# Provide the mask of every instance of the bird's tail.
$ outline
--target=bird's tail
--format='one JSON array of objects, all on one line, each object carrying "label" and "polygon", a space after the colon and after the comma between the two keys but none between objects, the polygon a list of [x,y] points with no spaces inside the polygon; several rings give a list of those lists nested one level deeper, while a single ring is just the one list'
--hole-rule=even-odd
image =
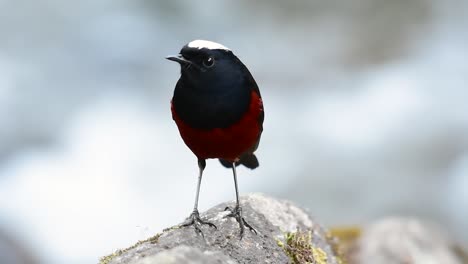
[{"label": "bird's tail", "polygon": [[[246,154],[242,155],[238,162],[236,162],[235,166],[243,165],[248,168],[250,169],[254,169],[258,167],[259,166],[259,162],[256,156],[252,153],[248,154]],[[228,168],[232,168],[232,163],[228,161],[223,159],[219,159],[220,163],[225,167]]]}]

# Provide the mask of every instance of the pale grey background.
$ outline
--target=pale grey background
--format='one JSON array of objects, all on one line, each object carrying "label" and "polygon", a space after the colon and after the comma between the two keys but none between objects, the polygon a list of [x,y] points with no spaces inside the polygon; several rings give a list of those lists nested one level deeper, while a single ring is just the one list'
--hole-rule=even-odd
[{"label": "pale grey background", "polygon": [[[170,225],[182,221],[190,212],[195,192],[197,165],[192,153],[185,147],[171,118],[169,103],[179,70],[176,64],[163,60],[166,55],[177,53],[186,42],[198,38],[213,40],[230,47],[248,66],[262,90],[266,110],[265,129],[258,155],[262,166],[256,171],[239,170],[240,192],[261,192],[292,200],[308,208],[323,224],[361,224],[386,215],[416,215],[440,223],[461,240],[468,241],[468,66],[468,2],[434,0],[390,1],[384,0],[202,1],[94,0],[72,1],[52,0],[30,1],[2,0],[0,6],[0,230],[43,263],[95,263],[98,257],[151,235]],[[209,161],[202,189],[200,207],[204,209],[234,197],[231,172],[222,168],[217,161]]]}]

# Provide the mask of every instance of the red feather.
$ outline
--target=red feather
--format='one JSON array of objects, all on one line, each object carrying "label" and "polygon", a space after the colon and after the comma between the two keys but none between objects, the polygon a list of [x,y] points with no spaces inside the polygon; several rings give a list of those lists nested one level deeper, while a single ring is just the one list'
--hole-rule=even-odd
[{"label": "red feather", "polygon": [[181,136],[186,144],[199,159],[218,158],[224,159],[233,162],[237,160],[241,155],[249,151],[257,142],[262,131],[262,124],[259,120],[263,112],[263,105],[261,97],[254,91],[252,91],[250,104],[248,110],[240,120],[234,124],[226,128],[216,128],[209,130],[205,130],[193,128],[183,122],[176,113],[171,101],[171,110],[173,118],[177,125]]}]

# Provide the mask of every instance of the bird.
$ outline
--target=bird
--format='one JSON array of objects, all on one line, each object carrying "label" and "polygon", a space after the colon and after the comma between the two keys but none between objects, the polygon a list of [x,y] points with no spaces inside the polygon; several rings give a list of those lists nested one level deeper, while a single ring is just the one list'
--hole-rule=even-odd
[{"label": "bird", "polygon": [[235,190],[236,204],[234,208],[226,207],[225,211],[231,211],[226,217],[234,217],[240,227],[240,238],[242,239],[245,227],[256,234],[256,230],[242,217],[242,208],[240,203],[236,167],[242,165],[252,170],[259,166],[259,161],[254,153],[258,148],[263,130],[264,114],[263,101],[257,83],[250,72],[232,50],[221,44],[206,40],[193,40],[182,47],[178,55],[165,57],[166,59],[179,63],[181,71],[180,77],[176,84],[171,102],[171,109],[172,117],[178,128],[181,138],[196,157],[198,164],[198,179],[195,200],[193,211],[181,227],[194,226],[195,231],[203,236],[200,226],[205,225],[218,229],[213,223],[201,219],[198,210],[198,202],[203,173],[206,166],[206,159],[218,159],[224,167],[232,169]]}]

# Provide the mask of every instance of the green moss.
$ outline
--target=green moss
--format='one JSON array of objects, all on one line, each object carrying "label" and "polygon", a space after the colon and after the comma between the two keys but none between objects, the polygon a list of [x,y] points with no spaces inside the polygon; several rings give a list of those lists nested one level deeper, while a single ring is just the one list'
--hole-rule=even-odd
[{"label": "green moss", "polygon": [[299,231],[295,232],[289,232],[285,233],[284,238],[284,242],[280,240],[277,240],[278,246],[280,246],[290,258],[292,264],[327,264],[328,257],[325,251],[312,245],[312,235],[311,231],[304,232]]},{"label": "green moss", "polygon": [[361,236],[362,231],[360,227],[356,226],[346,226],[344,227],[335,227],[330,229],[329,234],[332,236],[337,238],[341,241],[346,243],[350,242],[352,243],[353,242]]},{"label": "green moss", "polygon": [[345,226],[343,227],[336,227],[330,229],[327,235],[327,239],[329,243],[332,247],[333,252],[337,257],[340,264],[345,264],[349,262],[349,256],[355,244],[357,239],[361,236],[362,231],[360,227],[356,226]]},{"label": "green moss", "polygon": [[340,244],[340,240],[337,237],[333,236],[331,232],[329,231],[326,235],[327,242],[330,244],[331,248],[333,253],[336,257],[338,264],[344,264],[348,263],[344,251],[342,244]]},{"label": "green moss", "polygon": [[142,244],[146,243],[150,243],[153,244],[157,243],[161,235],[160,233],[145,240],[138,241],[137,243],[127,248],[122,250],[118,250],[111,254],[103,257],[100,259],[99,264],[109,264],[114,258],[119,256],[126,252],[127,252],[137,247]]},{"label": "green moss", "polygon": [[326,264],[327,262],[327,254],[322,249],[318,248],[312,247],[312,255],[314,259],[317,264]]},{"label": "green moss", "polygon": [[105,256],[101,258],[100,259],[99,264],[106,264],[110,263],[112,259],[122,254],[122,251],[120,250],[118,250],[113,253],[109,255]]}]

